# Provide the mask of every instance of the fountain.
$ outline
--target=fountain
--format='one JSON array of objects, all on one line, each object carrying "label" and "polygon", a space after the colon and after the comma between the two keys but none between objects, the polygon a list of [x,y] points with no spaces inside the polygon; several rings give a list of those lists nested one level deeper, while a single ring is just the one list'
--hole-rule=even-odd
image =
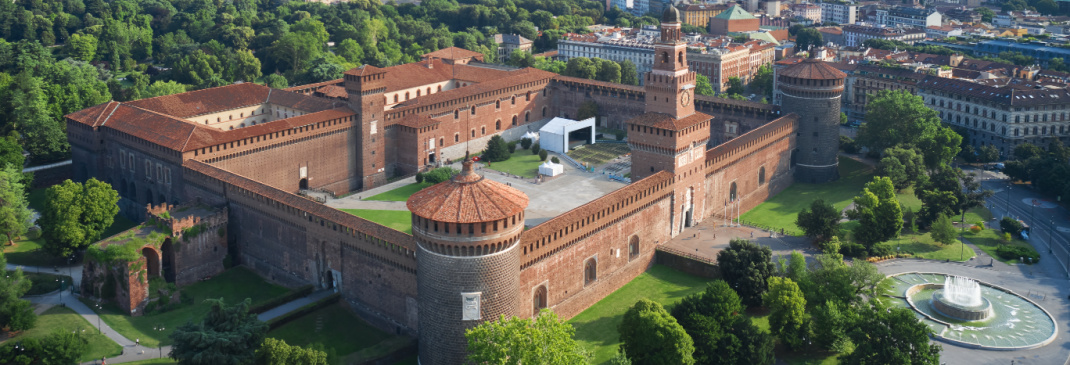
[{"label": "fountain", "polygon": [[942,341],[961,346],[994,350],[1015,350],[1036,348],[1050,343],[1056,338],[1057,326],[1051,315],[1036,303],[1009,290],[969,278],[937,273],[923,273],[911,272],[890,276],[895,287],[886,294],[894,304],[913,309],[921,321],[932,329],[936,338]]},{"label": "fountain", "polygon": [[992,314],[991,304],[981,296],[981,289],[979,283],[969,278],[954,276],[946,276],[942,291],[934,293],[931,300],[931,304],[934,309],[947,316],[958,319],[970,321],[984,320]]}]

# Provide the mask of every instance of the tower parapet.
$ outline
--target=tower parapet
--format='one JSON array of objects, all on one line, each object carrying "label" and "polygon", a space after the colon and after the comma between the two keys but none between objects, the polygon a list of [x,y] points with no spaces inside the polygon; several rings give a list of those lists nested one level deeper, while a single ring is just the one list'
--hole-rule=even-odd
[{"label": "tower parapet", "polygon": [[796,181],[810,183],[820,183],[833,181],[839,178],[838,169],[839,125],[841,109],[841,100],[846,74],[816,58],[810,58],[785,69],[777,74],[777,92],[782,94],[782,109],[785,114],[793,112],[799,115],[797,145],[794,157],[796,164]]},{"label": "tower parapet", "polygon": [[519,306],[519,284],[521,253],[518,243],[524,228],[524,210],[528,203],[528,197],[518,190],[484,178],[473,171],[472,160],[463,162],[463,171],[450,180],[427,188],[413,195],[406,203],[412,214],[413,236],[417,245],[417,286],[419,294],[419,361],[425,365],[464,363],[467,343],[463,332],[486,321],[496,320],[501,316],[514,316]]}]

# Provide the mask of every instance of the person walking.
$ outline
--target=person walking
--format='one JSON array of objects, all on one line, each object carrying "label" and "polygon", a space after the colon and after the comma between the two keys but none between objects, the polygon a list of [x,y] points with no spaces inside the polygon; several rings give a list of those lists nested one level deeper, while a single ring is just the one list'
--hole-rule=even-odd
[{"label": "person walking", "polygon": [[140,339],[138,338],[136,338],[135,342],[135,346],[139,346],[140,344]]}]

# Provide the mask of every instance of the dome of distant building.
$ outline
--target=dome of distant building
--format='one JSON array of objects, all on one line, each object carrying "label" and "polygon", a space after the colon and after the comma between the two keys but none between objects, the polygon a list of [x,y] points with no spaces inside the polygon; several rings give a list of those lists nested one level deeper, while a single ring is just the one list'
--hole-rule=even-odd
[{"label": "dome of distant building", "polygon": [[680,22],[680,17],[679,10],[674,6],[668,6],[663,13],[662,19],[662,23],[676,23]]}]

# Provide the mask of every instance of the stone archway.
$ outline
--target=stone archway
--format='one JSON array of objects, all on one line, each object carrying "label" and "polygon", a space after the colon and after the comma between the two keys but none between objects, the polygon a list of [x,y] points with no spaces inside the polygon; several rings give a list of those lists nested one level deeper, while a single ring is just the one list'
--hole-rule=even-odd
[{"label": "stone archway", "polygon": [[141,252],[143,257],[146,259],[146,266],[149,278],[158,277],[160,276],[161,268],[161,260],[159,252],[154,248],[150,246],[147,246],[142,248]]},{"label": "stone archway", "polygon": [[175,259],[174,248],[171,239],[166,239],[160,248],[162,257],[161,264],[161,270],[163,274],[163,277],[166,282],[172,283],[176,282],[175,265]]},{"label": "stone archway", "polygon": [[542,308],[546,308],[548,303],[547,300],[548,294],[547,289],[545,285],[541,285],[535,289],[533,296],[533,317],[538,315]]}]

